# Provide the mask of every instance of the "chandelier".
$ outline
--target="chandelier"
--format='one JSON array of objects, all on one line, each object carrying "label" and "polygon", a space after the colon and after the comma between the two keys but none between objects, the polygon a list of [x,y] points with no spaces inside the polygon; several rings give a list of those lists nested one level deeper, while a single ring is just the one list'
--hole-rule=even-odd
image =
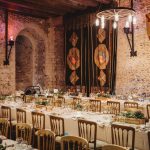
[{"label": "chandelier", "polygon": [[[137,22],[136,17],[135,10],[133,8],[133,0],[112,0],[112,1],[111,5],[107,8],[103,9],[104,8],[99,9],[99,11],[96,15],[97,18],[95,24],[97,25],[95,26],[100,26],[103,30],[105,27],[105,25],[107,20],[111,20],[113,22],[112,25],[113,29],[117,29],[119,22],[119,20],[124,19],[125,19],[124,31],[127,37],[131,51],[131,53],[130,51],[131,56],[136,56],[138,52],[134,51],[134,26],[136,23]],[[129,35],[131,35],[131,38],[129,38]]]}]

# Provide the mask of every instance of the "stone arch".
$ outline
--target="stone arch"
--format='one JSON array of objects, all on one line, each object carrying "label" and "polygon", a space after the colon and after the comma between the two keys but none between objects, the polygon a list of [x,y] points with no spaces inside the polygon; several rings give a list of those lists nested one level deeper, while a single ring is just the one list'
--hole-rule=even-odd
[{"label": "stone arch", "polygon": [[[33,53],[32,58],[33,65],[31,66],[32,70],[32,85],[36,85],[38,84],[42,87],[46,86],[44,85],[45,81],[44,82],[45,78],[45,66],[46,62],[45,61],[47,45],[46,42],[47,44],[46,40],[47,41],[44,35],[44,33],[43,35],[41,31],[39,34],[39,30],[36,31],[35,29],[30,27],[27,27],[25,28],[18,33],[17,37],[20,36],[25,36],[31,41],[32,45],[32,49]],[[16,58],[16,63],[17,61],[17,56]]]}]

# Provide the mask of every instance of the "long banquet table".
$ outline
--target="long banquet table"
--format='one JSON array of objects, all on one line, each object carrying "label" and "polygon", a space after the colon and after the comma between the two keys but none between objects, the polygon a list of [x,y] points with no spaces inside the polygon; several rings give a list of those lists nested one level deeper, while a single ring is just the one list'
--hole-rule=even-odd
[{"label": "long banquet table", "polygon": [[[88,120],[90,120],[96,122],[98,126],[97,131],[97,139],[110,143],[111,143],[111,128],[112,118],[113,116],[109,114],[96,113],[90,112],[84,112],[86,111],[81,112],[73,110],[72,110],[69,108],[60,108],[56,107],[51,110],[47,110],[44,108],[43,108],[39,111],[44,113],[46,117],[45,120],[46,122],[45,127],[46,129],[50,129],[50,124],[49,115],[55,115],[60,116],[64,118],[65,126],[65,134],[68,135],[73,135],[78,136],[78,127],[77,120],[78,118],[82,118]],[[32,124],[32,120],[31,113],[33,111],[37,111],[34,106],[34,103],[25,104],[17,102],[5,101],[6,102],[0,105],[3,105],[11,107],[11,114],[12,120],[16,120],[16,108],[22,108],[26,110],[27,116],[27,123]],[[127,124],[126,125],[132,126],[136,128],[135,143],[135,147],[140,150],[149,150],[149,148],[147,132],[150,128],[143,128],[143,124],[142,126]],[[117,122],[115,122],[118,124],[121,124]]]}]

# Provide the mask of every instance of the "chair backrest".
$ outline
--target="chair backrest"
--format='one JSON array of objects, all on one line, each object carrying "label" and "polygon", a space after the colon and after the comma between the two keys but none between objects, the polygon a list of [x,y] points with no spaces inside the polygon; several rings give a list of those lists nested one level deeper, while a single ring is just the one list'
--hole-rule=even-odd
[{"label": "chair backrest", "polygon": [[120,102],[112,101],[107,101],[107,105],[111,107],[110,112],[111,114],[115,114],[116,115],[120,113]]},{"label": "chair backrest", "polygon": [[52,105],[53,105],[54,100],[54,96],[47,96],[48,101],[49,99],[49,104]]},{"label": "chair backrest", "polygon": [[102,147],[102,150],[126,150],[128,149],[121,146],[115,145],[111,144],[113,145],[109,144],[111,145],[106,145]]},{"label": "chair backrest", "polygon": [[138,103],[136,102],[124,102],[124,107],[125,109],[130,108],[137,108],[138,110]]},{"label": "chair backrest", "polygon": [[18,138],[22,138],[23,140],[28,142],[29,146],[31,144],[32,130],[30,125],[26,123],[17,123],[16,126],[16,140]]},{"label": "chair backrest", "polygon": [[8,119],[11,123],[11,108],[7,106],[1,106],[1,110],[2,118]]},{"label": "chair backrest", "polygon": [[146,106],[147,110],[147,118],[150,119],[150,104],[147,104],[147,108]]},{"label": "chair backrest", "polygon": [[38,137],[38,150],[55,150],[55,133],[52,132],[52,131],[41,129],[43,130],[38,130],[36,133],[36,134]]},{"label": "chair backrest", "polygon": [[0,135],[2,135],[6,137],[8,137],[8,120],[4,119],[5,118],[0,118]]},{"label": "chair backrest", "polygon": [[60,117],[54,116],[50,116],[50,121],[51,131],[53,131],[54,132],[56,136],[64,136],[64,131],[65,133],[64,128],[64,119]]},{"label": "chair backrest", "polygon": [[81,98],[75,97],[73,98],[73,102],[80,103],[81,103],[82,99],[81,101]]},{"label": "chair backrest", "polygon": [[32,112],[32,120],[33,128],[36,129],[45,129],[45,114],[37,112]]},{"label": "chair backrest", "polygon": [[17,123],[26,123],[26,111],[22,109],[18,108],[16,109]]},{"label": "chair backrest", "polygon": [[99,100],[91,100],[89,101],[90,103],[90,109],[95,112],[101,112],[101,101]]},{"label": "chair backrest", "polygon": [[62,102],[63,103],[65,104],[65,98],[62,96],[58,96],[58,100],[59,98]]},{"label": "chair backrest", "polygon": [[88,141],[85,139],[80,137],[72,136],[65,136],[61,138],[61,150],[88,150],[89,144],[88,146]]},{"label": "chair backrest", "polygon": [[97,131],[97,124],[94,122],[80,119],[78,121],[78,130],[79,136],[85,139],[90,143],[93,143],[94,144],[94,148],[96,148]]},{"label": "chair backrest", "polygon": [[33,101],[34,97],[31,95],[24,95],[24,99],[23,97],[25,103],[31,103]]},{"label": "chair backrest", "polygon": [[130,147],[131,145],[131,150],[134,150],[135,138],[135,129],[133,127],[125,126],[114,124],[111,125],[112,139],[112,144],[114,144],[125,147]]}]

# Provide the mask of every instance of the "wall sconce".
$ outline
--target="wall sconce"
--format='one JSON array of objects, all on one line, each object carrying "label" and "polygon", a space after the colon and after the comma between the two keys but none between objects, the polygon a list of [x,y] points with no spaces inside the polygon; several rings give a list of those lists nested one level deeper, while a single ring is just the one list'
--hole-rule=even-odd
[{"label": "wall sconce", "polygon": [[6,56],[4,61],[4,65],[9,65],[9,60],[12,48],[14,45],[14,43],[13,36],[11,36],[7,43],[6,50]]},{"label": "wall sconce", "polygon": [[[130,57],[138,56],[137,55],[137,51],[135,51],[134,40],[134,25],[136,22],[136,18],[130,15],[129,14],[128,21],[127,20],[124,28],[124,32],[126,35],[131,51],[130,52]],[[131,38],[129,36],[130,34]]]}]

